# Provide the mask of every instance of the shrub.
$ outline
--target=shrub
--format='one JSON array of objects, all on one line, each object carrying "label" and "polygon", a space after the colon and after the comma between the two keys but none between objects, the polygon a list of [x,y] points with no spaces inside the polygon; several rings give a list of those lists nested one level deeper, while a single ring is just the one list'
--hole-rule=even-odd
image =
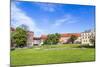
[{"label": "shrub", "polygon": [[82,44],[78,47],[84,48],[82,47],[87,48],[95,48],[95,46],[91,46],[88,44]]}]

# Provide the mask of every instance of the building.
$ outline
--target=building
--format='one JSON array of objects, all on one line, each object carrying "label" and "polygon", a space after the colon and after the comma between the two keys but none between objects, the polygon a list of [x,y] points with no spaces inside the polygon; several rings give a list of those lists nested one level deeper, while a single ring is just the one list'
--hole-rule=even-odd
[{"label": "building", "polygon": [[35,37],[33,38],[34,42],[33,40],[34,43],[34,46],[41,46],[47,38],[47,35],[41,35],[41,37]]},{"label": "building", "polygon": [[90,46],[94,44],[91,44],[90,39],[94,37],[95,35],[95,31],[93,30],[87,30],[89,31],[82,32],[81,35],[81,43],[82,45],[87,44],[91,45]]},{"label": "building", "polygon": [[76,39],[74,43],[79,44],[81,44],[81,35],[80,33],[77,39]]},{"label": "building", "polygon": [[[80,44],[81,42],[82,45],[85,44],[94,45],[92,44],[91,44],[90,39],[94,38],[95,36],[95,31],[93,30],[89,30],[81,33],[67,33],[61,34],[60,33],[59,44],[63,44],[70,43],[69,40],[69,38],[73,35],[77,36],[77,39],[73,42],[76,43]],[[48,35],[41,35],[41,37],[34,37],[34,32],[30,31],[27,31],[27,47],[37,46],[41,46],[48,37],[46,36]],[[16,30],[16,28],[15,30],[12,26],[11,28],[11,32],[15,32]],[[14,44],[11,39],[11,43],[12,47]]]},{"label": "building", "polygon": [[36,46],[41,46],[41,38],[39,37],[34,37],[33,40],[33,45]]},{"label": "building", "polygon": [[27,34],[27,47],[32,47],[34,43],[33,37],[34,39],[34,32],[30,31],[28,31]]},{"label": "building", "polygon": [[41,35],[41,43],[42,45],[47,38],[47,35]]},{"label": "building", "polygon": [[75,39],[75,43],[79,43],[81,41],[80,34],[81,33],[63,33],[65,34],[61,34],[60,40],[59,38],[60,43],[64,44],[65,43],[69,43],[69,38],[73,35],[77,36],[78,37],[76,41]]},{"label": "building", "polygon": [[63,35],[62,33],[59,40],[61,44],[67,43],[69,38],[70,38],[70,34],[64,33]]},{"label": "building", "polygon": [[[80,33],[63,33],[65,34],[60,34],[59,43],[59,44],[63,44],[68,43],[69,38],[73,35],[77,36],[78,37],[75,41],[75,43],[80,43],[81,41]],[[41,35],[41,41],[42,45],[43,43],[47,38],[47,35]]]}]

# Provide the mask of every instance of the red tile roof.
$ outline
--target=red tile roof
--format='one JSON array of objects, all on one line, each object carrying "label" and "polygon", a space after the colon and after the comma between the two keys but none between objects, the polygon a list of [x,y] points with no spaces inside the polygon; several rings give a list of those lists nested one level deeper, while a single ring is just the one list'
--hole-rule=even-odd
[{"label": "red tile roof", "polygon": [[47,39],[47,35],[41,35],[41,39]]},{"label": "red tile roof", "polygon": [[[65,34],[60,34],[62,38],[63,37],[69,37],[73,35],[74,35],[78,37],[82,36],[81,35],[80,33],[63,33]],[[41,39],[47,39],[47,35],[41,35]]]},{"label": "red tile roof", "polygon": [[76,37],[80,37],[82,35],[79,33],[65,33],[60,35],[62,36],[60,37],[69,37],[73,35],[78,36]]}]

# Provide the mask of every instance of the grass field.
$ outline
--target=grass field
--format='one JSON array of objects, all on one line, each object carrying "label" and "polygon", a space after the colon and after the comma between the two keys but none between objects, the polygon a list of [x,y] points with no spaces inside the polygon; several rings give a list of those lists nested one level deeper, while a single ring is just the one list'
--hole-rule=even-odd
[{"label": "grass field", "polygon": [[27,65],[31,65],[44,64],[49,64],[60,63],[64,63],[77,62],[92,61],[96,60],[95,59],[95,49],[93,48],[78,48],[76,47],[80,45],[52,45],[50,46],[35,47],[30,49],[28,48],[16,49],[12,51],[11,52],[11,66]]}]

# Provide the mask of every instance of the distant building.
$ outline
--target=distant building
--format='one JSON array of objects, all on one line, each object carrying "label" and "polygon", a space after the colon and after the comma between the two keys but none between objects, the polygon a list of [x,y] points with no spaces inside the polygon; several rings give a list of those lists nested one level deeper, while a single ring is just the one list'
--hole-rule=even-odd
[{"label": "distant building", "polygon": [[[68,43],[69,38],[73,35],[77,36],[78,37],[75,41],[75,43],[80,43],[81,42],[80,33],[63,33],[65,34],[60,34],[59,43],[60,44]],[[47,38],[47,35],[41,35],[41,41],[42,45],[43,43]]]},{"label": "distant building", "polygon": [[81,35],[81,44],[86,44],[92,45],[94,44],[91,44],[90,39],[91,37],[92,39],[95,35],[95,31],[93,30],[87,30],[89,31],[82,32]]},{"label": "distant building", "polygon": [[34,40],[33,43],[34,46],[41,46],[41,38],[39,37],[34,37],[33,40]]},{"label": "distant building", "polygon": [[80,34],[78,33],[63,33],[65,34],[61,34],[60,40],[59,38],[60,43],[64,44],[65,43],[70,43],[68,42],[70,37],[73,35],[77,36],[77,40],[76,38],[75,43],[79,43],[81,41],[80,36]]},{"label": "distant building", "polygon": [[60,42],[59,43],[63,44],[68,42],[68,40],[70,37],[70,35],[66,33],[64,34],[59,35],[61,36],[59,40]]},{"label": "distant building", "polygon": [[30,31],[28,31],[27,34],[27,45],[28,47],[32,47],[34,43],[34,39],[33,41],[34,36],[34,32]]},{"label": "distant building", "polygon": [[[70,43],[69,42],[69,38],[73,35],[74,35],[78,38],[73,42],[76,43],[87,44],[92,45],[94,44],[91,44],[90,39],[94,37],[95,37],[95,31],[93,30],[87,30],[87,31],[80,33],[68,33],[60,34],[59,43],[60,44]],[[38,46],[40,46],[44,43],[45,39],[46,41],[48,37],[46,36],[48,35],[41,35],[41,37],[34,37],[34,32],[31,31],[27,31],[27,47]],[[15,28],[11,27],[10,31],[11,29],[11,32],[15,32],[17,30]],[[12,39],[11,42],[11,44],[12,48],[15,43],[12,42]]]},{"label": "distant building", "polygon": [[41,43],[42,45],[47,38],[47,35],[41,35]]},{"label": "distant building", "polygon": [[79,44],[81,44],[81,34],[80,34],[77,39],[76,39],[74,43]]}]

